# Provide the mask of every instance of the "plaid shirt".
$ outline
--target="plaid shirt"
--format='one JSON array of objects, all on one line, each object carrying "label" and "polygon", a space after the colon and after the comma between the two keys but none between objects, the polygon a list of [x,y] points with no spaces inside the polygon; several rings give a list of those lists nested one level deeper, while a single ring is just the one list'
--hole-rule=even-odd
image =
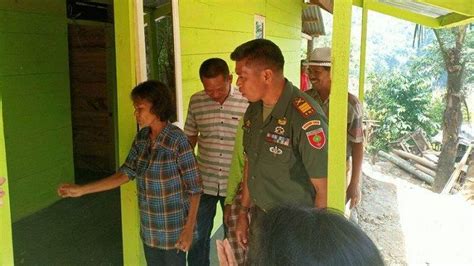
[{"label": "plaid shirt", "polygon": [[157,137],[153,147],[149,136],[151,131],[149,127],[144,128],[138,132],[125,163],[120,167],[119,171],[127,176],[132,180],[137,179],[138,198],[141,224],[141,238],[147,246],[168,250],[173,249],[185,224],[188,215],[189,203],[188,195],[202,193],[202,183],[192,148],[182,130],[168,122]]}]

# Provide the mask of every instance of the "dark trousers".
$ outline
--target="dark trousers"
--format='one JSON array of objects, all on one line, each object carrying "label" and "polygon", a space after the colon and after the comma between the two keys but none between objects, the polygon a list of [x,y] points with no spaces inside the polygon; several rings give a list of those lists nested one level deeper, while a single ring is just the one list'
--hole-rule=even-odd
[{"label": "dark trousers", "polygon": [[148,266],[160,266],[164,265],[169,266],[186,266],[186,253],[181,251],[180,250],[178,254],[176,249],[168,250],[150,247],[144,244],[144,251],[146,260]]},{"label": "dark trousers", "polygon": [[261,229],[263,226],[263,220],[266,214],[263,210],[255,206],[251,208],[250,215],[249,235],[248,256],[246,265],[264,265],[264,259],[260,254],[261,252],[259,248],[263,240],[264,240],[262,234]]},{"label": "dark trousers", "polygon": [[188,265],[193,266],[209,266],[210,264],[209,253],[210,255],[210,236],[212,231],[214,218],[216,213],[216,209],[217,203],[221,203],[220,204],[223,211],[225,197],[202,194],[200,200],[200,202],[197,217],[197,227],[198,235],[196,240],[193,244],[189,252],[188,257]]}]

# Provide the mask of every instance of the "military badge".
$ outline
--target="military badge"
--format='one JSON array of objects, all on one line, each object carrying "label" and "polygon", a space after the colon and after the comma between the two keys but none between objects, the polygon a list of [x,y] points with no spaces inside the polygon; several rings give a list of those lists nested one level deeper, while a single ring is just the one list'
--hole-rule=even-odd
[{"label": "military badge", "polygon": [[322,149],[324,146],[326,141],[326,137],[323,129],[321,128],[320,128],[307,132],[306,133],[308,141],[312,147],[318,149]]},{"label": "military badge", "polygon": [[284,118],[279,118],[277,121],[278,125],[279,125],[283,126],[287,124],[287,120],[286,117],[282,117]]},{"label": "military badge", "polygon": [[311,120],[307,122],[302,126],[303,131],[304,130],[307,130],[309,127],[314,126],[320,125],[320,120]]},{"label": "military badge", "polygon": [[280,126],[276,126],[274,131],[276,134],[283,135],[285,132],[284,128]]},{"label": "military badge", "polygon": [[245,127],[249,128],[251,124],[250,120],[246,120],[244,124]]},{"label": "military badge", "polygon": [[293,104],[295,107],[304,118],[306,118],[310,116],[316,112],[314,108],[312,107],[310,103],[308,103],[305,99],[301,97],[298,97],[293,100]]},{"label": "military badge", "polygon": [[279,155],[280,155],[284,152],[279,148],[277,147],[279,146],[272,146],[274,147],[270,147],[269,150],[270,152],[274,154],[274,156]]}]

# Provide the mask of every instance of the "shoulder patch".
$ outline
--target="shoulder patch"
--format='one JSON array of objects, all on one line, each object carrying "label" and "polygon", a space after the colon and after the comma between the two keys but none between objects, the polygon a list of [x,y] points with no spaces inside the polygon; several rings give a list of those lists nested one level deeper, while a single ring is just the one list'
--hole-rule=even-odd
[{"label": "shoulder patch", "polygon": [[304,118],[306,118],[310,116],[316,112],[314,108],[312,107],[310,103],[307,102],[304,98],[300,97],[296,97],[293,101],[293,104],[295,107]]},{"label": "shoulder patch", "polygon": [[309,127],[314,126],[320,125],[320,120],[311,120],[307,122],[302,126],[303,131],[304,130],[307,130]]}]

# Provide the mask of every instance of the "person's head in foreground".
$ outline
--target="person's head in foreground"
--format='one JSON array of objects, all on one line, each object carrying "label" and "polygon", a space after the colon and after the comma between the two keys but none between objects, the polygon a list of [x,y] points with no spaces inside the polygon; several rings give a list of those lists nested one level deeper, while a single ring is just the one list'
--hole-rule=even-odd
[{"label": "person's head in foreground", "polygon": [[262,240],[259,246],[259,251],[255,258],[251,258],[252,265],[359,265],[363,266],[384,265],[380,252],[370,238],[356,225],[348,221],[344,216],[333,210],[319,210],[312,208],[301,208],[293,206],[289,207],[278,207],[269,211],[262,222]]}]

